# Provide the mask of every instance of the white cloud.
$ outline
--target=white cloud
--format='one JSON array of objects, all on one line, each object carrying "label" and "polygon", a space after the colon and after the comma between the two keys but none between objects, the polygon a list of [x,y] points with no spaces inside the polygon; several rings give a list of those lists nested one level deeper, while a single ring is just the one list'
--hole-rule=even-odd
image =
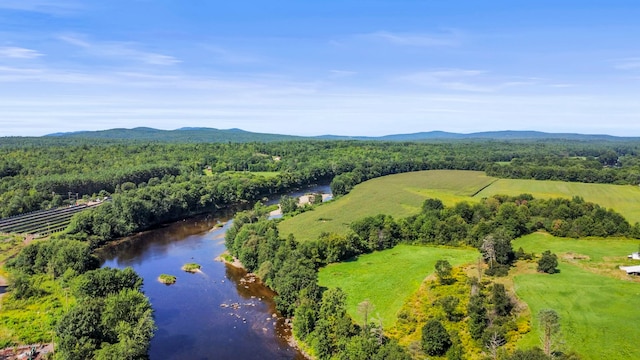
[{"label": "white cloud", "polygon": [[492,76],[488,71],[482,70],[454,69],[441,69],[439,70],[427,71],[408,74],[396,77],[394,80],[424,87],[430,87],[436,89],[443,89],[456,91],[475,92],[481,93],[496,92],[508,88],[527,86],[539,84],[541,80],[536,78],[507,78]]},{"label": "white cloud", "polygon": [[17,47],[0,47],[0,58],[28,59],[31,59],[43,56],[43,54],[35,50],[25,48]]},{"label": "white cloud", "polygon": [[616,69],[623,70],[635,70],[640,69],[640,58],[628,58],[624,59],[618,60],[614,66]]},{"label": "white cloud", "polygon": [[58,39],[82,49],[87,53],[93,56],[105,58],[111,58],[126,61],[133,61],[151,65],[155,65],[168,66],[180,63],[182,61],[175,57],[168,55],[151,52],[143,51],[136,48],[136,44],[127,42],[91,42],[84,36],[76,34],[64,34],[58,36]]},{"label": "white cloud", "polygon": [[460,38],[458,34],[454,32],[451,32],[443,34],[408,33],[394,33],[386,31],[379,31],[377,32],[361,35],[363,37],[369,39],[382,41],[397,45],[405,46],[426,47],[449,46],[457,46],[460,42]]},{"label": "white cloud", "polygon": [[68,15],[76,12],[82,9],[83,7],[78,1],[60,0],[2,0],[0,3],[0,9],[4,9],[22,11],[42,13],[54,15]]},{"label": "white cloud", "polygon": [[491,87],[472,83],[471,80],[480,76],[486,73],[486,71],[478,70],[452,69],[442,69],[444,70],[427,71],[408,74],[397,77],[396,80],[420,86],[462,91],[477,92],[489,92],[493,90]]}]

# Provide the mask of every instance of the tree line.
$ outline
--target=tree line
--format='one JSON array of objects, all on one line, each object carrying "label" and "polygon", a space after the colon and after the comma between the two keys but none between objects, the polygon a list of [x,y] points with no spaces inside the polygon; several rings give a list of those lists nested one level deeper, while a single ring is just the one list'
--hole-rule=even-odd
[{"label": "tree line", "polygon": [[[238,213],[226,235],[226,248],[251,272],[255,273],[278,294],[275,299],[278,310],[285,316],[293,316],[293,324],[296,336],[309,345],[318,359],[328,359],[336,356],[348,359],[375,358],[379,352],[393,351],[394,357],[403,358],[408,354],[393,341],[375,333],[382,332],[379,324],[357,324],[344,312],[344,294],[337,290],[320,289],[317,283],[317,270],[330,262],[344,261],[358,255],[391,248],[399,243],[418,244],[463,245],[476,247],[488,267],[486,275],[504,276],[517,258],[533,258],[521,249],[515,252],[510,243],[513,239],[538,230],[544,230],[561,237],[567,230],[571,236],[629,236],[640,238],[640,225],[630,226],[624,218],[613,210],[605,210],[578,197],[571,199],[535,199],[529,194],[514,197],[496,195],[473,204],[462,202],[448,208],[438,199],[426,199],[419,214],[397,220],[387,215],[367,217],[353,222],[347,234],[324,233],[315,241],[299,242],[291,235],[283,239],[278,232],[277,223],[266,219],[266,209],[259,202],[253,209]],[[468,328],[472,338],[482,344],[494,342],[497,347],[504,345],[506,333],[513,324],[509,319],[514,305],[509,299],[502,285],[496,283],[486,289],[475,277],[475,288],[467,306]],[[549,253],[539,263],[540,271],[552,273],[558,261]],[[439,264],[436,273],[442,273],[441,282],[446,283],[446,266]],[[451,320],[459,315],[452,309],[448,315]],[[441,306],[455,309],[458,304]],[[331,312],[322,307],[332,306]],[[489,305],[493,313],[486,312]],[[356,354],[368,354],[364,358]]]},{"label": "tree line", "polygon": [[5,138],[0,146],[0,218],[69,203],[68,193],[91,197],[101,192],[114,193],[119,185],[128,182],[138,185],[167,175],[178,176],[204,176],[202,169],[209,167],[214,175],[230,171],[253,172],[265,171],[279,172],[283,182],[333,180],[332,189],[336,196],[348,193],[356,184],[380,176],[411,171],[437,169],[482,170],[492,176],[503,177],[628,184],[639,184],[640,178],[639,144],[632,142],[593,142],[561,140],[531,141],[463,140],[421,142],[325,141],[313,140],[259,143],[154,143],[122,140],[116,141],[73,139],[66,143],[55,139],[27,139],[12,141]]},{"label": "tree line", "polygon": [[54,321],[54,332],[57,339],[56,350],[56,357],[64,359],[146,359],[150,341],[156,328],[149,299],[141,292],[142,280],[130,267],[123,270],[107,268],[98,269],[99,261],[92,253],[88,243],[71,240],[51,240],[44,242],[36,242],[27,246],[15,257],[6,262],[6,268],[10,271],[11,283],[9,290],[10,302],[38,302],[52,290],[42,285],[43,279],[52,279],[54,291],[60,292],[65,291],[65,297],[76,305],[62,312]]}]

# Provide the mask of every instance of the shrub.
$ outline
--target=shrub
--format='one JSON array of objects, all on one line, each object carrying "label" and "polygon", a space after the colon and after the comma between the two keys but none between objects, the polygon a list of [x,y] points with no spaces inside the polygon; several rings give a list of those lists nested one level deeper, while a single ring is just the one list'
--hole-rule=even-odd
[{"label": "shrub", "polygon": [[550,250],[546,250],[546,251],[542,253],[542,256],[538,263],[537,271],[546,273],[551,274],[558,272],[557,268],[558,264],[557,255],[550,252]]},{"label": "shrub", "polygon": [[433,356],[444,355],[451,346],[452,342],[449,334],[439,320],[431,320],[426,323],[422,329],[422,348],[428,355]]}]

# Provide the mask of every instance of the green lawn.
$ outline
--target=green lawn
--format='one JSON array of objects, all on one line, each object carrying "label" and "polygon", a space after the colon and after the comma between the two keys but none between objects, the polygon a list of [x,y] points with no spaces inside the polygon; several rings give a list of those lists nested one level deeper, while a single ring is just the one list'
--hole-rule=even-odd
[{"label": "green lawn", "polygon": [[285,220],[279,224],[280,233],[285,236],[292,232],[298,240],[305,240],[316,239],[323,232],[345,233],[350,223],[355,220],[382,213],[391,215],[397,218],[405,217],[418,213],[423,202],[428,198],[439,198],[448,206],[462,200],[474,201],[469,197],[496,179],[486,176],[484,172],[466,171],[435,170],[398,174],[377,178],[357,185],[350,193],[341,198],[323,205],[313,210]]},{"label": "green lawn", "polygon": [[479,255],[476,250],[472,249],[399,245],[395,248],[360,256],[357,260],[340,263],[332,264],[320,270],[319,275],[319,284],[330,288],[341,287],[347,294],[348,313],[358,322],[362,321],[361,316],[357,312],[357,304],[367,299],[375,306],[373,314],[379,314],[383,321],[383,325],[388,328],[395,324],[397,313],[410,295],[416,292],[425,278],[434,272],[434,267],[437,260],[445,259],[455,266],[475,261]]},{"label": "green lawn", "polygon": [[629,185],[595,184],[554,181],[525,180],[513,179],[499,179],[476,195],[479,198],[492,196],[496,194],[502,194],[515,196],[524,193],[528,193],[537,198],[544,198],[561,197],[570,198],[574,196],[581,196],[587,201],[596,203],[606,208],[612,208],[623,215],[631,224],[640,221],[640,187]]},{"label": "green lawn", "polygon": [[538,254],[546,250],[550,250],[558,255],[568,253],[581,254],[586,255],[590,258],[584,261],[593,262],[617,262],[611,266],[630,264],[636,264],[640,265],[640,261],[627,260],[627,255],[637,251],[640,243],[640,240],[621,239],[613,238],[586,238],[582,239],[560,238],[541,232],[537,232],[514,240],[512,244],[515,249],[521,247],[527,252],[534,252]]},{"label": "green lawn", "polygon": [[561,319],[562,334],[566,349],[577,352],[583,359],[640,359],[640,349],[634,336],[640,323],[640,313],[637,309],[637,302],[640,297],[640,284],[636,282],[624,281],[593,273],[565,263],[560,263],[560,274],[549,275],[545,274],[529,274],[517,275],[514,279],[517,295],[529,305],[533,315],[533,331],[529,333],[520,341],[519,346],[526,347],[540,345],[537,319],[534,317],[542,308],[551,308],[557,311]]},{"label": "green lawn", "polygon": [[627,259],[627,255],[638,250],[638,240],[593,238],[587,239],[577,239],[559,238],[543,233],[535,233],[513,241],[513,247],[523,247],[524,251],[540,253],[548,249],[557,254],[559,258],[561,273],[552,275],[536,274],[521,274],[514,277],[515,288],[519,297],[529,305],[534,316],[534,330],[523,339],[519,345],[527,347],[539,344],[536,315],[541,308],[552,308],[560,314],[562,320],[563,336],[569,350],[577,351],[584,359],[640,359],[640,348],[629,340],[629,335],[637,328],[640,318],[636,303],[640,294],[640,283],[631,281],[625,273],[617,268],[621,265],[638,265],[640,262]]}]

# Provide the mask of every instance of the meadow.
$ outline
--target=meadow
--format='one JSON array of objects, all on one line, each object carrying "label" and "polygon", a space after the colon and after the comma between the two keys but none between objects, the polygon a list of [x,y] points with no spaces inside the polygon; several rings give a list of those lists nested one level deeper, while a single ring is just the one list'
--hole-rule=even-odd
[{"label": "meadow", "polygon": [[362,316],[357,311],[357,305],[366,299],[375,306],[373,314],[382,319],[385,328],[393,326],[397,319],[397,313],[409,297],[416,292],[426,277],[434,273],[435,269],[435,263],[439,260],[447,260],[454,266],[472,262],[476,260],[479,254],[475,249],[422,246],[399,245],[390,249],[359,256],[356,260],[339,263],[331,264],[320,270],[319,275],[319,284],[330,288],[339,287],[347,293],[347,311],[356,322],[362,322]]},{"label": "meadow", "polygon": [[18,344],[46,343],[52,340],[55,324],[55,319],[59,319],[63,312],[75,303],[75,299],[68,290],[64,290],[61,286],[48,275],[35,276],[34,284],[42,296],[25,300],[14,299],[11,295],[3,296],[0,315],[0,349]]},{"label": "meadow", "polygon": [[514,240],[512,244],[514,248],[522,247],[527,252],[533,252],[539,254],[547,249],[559,255],[562,259],[576,263],[589,264],[609,264],[611,268],[616,269],[620,265],[625,265],[640,264],[640,262],[627,259],[627,255],[638,251],[640,240],[635,240],[620,238],[596,238],[598,237],[577,239],[569,238],[559,238],[543,232],[536,232]]},{"label": "meadow", "polygon": [[479,171],[460,171],[434,170],[397,174],[373,179],[358,185],[348,194],[335,201],[329,202],[310,211],[285,220],[279,224],[280,233],[285,236],[292,232],[299,241],[315,239],[323,232],[345,233],[350,223],[367,216],[372,216],[382,213],[398,218],[406,217],[418,213],[424,201],[428,198],[440,198],[447,206],[463,200],[473,201],[471,196],[496,180]]},{"label": "meadow", "polygon": [[428,198],[438,198],[447,206],[463,201],[474,202],[497,194],[516,195],[528,193],[537,198],[544,198],[581,196],[587,201],[596,203],[606,208],[612,208],[619,212],[632,224],[640,220],[640,187],[627,185],[574,183],[555,181],[500,179],[486,176],[484,172],[453,170],[432,170],[391,175],[374,179],[357,185],[350,193],[341,198],[323,205],[313,210],[285,220],[279,224],[280,233],[286,236],[291,233],[299,240],[317,239],[322,232],[346,233],[350,223],[361,218],[382,213],[398,218],[405,217],[418,213],[423,202]]},{"label": "meadow", "polygon": [[640,359],[640,349],[633,337],[640,321],[640,314],[637,310],[637,300],[640,295],[640,283],[615,279],[588,271],[564,262],[560,262],[560,273],[552,275],[536,273],[523,274],[514,276],[515,289],[519,298],[527,303],[532,313],[533,330],[524,336],[517,346],[526,348],[540,345],[537,314],[541,309],[548,308],[553,309],[560,315],[561,335],[559,341],[565,343],[558,348],[563,352],[574,351],[580,355],[582,359]]},{"label": "meadow", "polygon": [[640,201],[640,186],[624,185],[579,183],[556,181],[523,180],[517,179],[499,179],[486,188],[479,192],[475,197],[481,198],[486,197],[490,197],[497,194],[502,194],[514,196],[524,193],[528,193],[537,198],[549,198],[558,197],[571,198],[578,195],[587,201],[595,203],[607,209],[612,208],[621,214],[632,224],[640,221],[640,207],[637,205]]},{"label": "meadow", "polygon": [[[562,327],[561,351],[574,351],[585,359],[600,359],[605,358],[628,359],[640,358],[640,350],[628,337],[637,326],[640,316],[635,309],[635,302],[640,294],[640,283],[617,268],[621,265],[632,265],[638,263],[626,258],[631,253],[639,250],[640,241],[617,238],[593,238],[577,239],[559,238],[540,232],[514,240],[512,247],[539,254],[548,249],[559,255],[560,273],[552,275],[536,273],[535,261],[519,264],[503,282],[511,283],[519,298],[528,305],[532,318],[532,329],[516,345],[523,348],[540,345],[537,314],[540,309],[552,308],[560,314]],[[383,212],[400,218],[418,212],[422,202],[429,197],[440,198],[447,206],[460,201],[475,201],[498,194],[517,195],[525,192],[541,198],[581,196],[586,200],[620,212],[632,223],[640,219],[640,208],[634,207],[640,200],[640,189],[631,186],[571,183],[551,181],[515,180],[497,180],[477,172],[443,171],[428,171],[383,177],[358,185],[349,195],[282,223],[281,231],[290,232],[304,240],[322,231],[346,232],[349,221]],[[373,314],[379,314],[386,328],[392,327],[403,304],[415,293],[426,276],[433,273],[435,261],[442,257],[455,265],[467,264],[477,260],[477,250],[450,249],[401,245],[392,249],[361,256],[354,261],[330,265],[320,271],[319,281],[322,286],[343,288],[348,296],[348,312],[358,323],[363,315],[357,313],[357,304],[367,299],[376,306]],[[453,250],[464,251],[454,255]]]},{"label": "meadow", "polygon": [[[534,233],[515,240],[513,244],[514,248],[521,247],[527,252],[541,253],[547,249],[558,255],[560,273],[552,275],[535,273],[534,264],[530,264],[530,270],[513,276],[514,287],[519,298],[528,304],[532,314],[537,314],[540,309],[551,308],[557,311],[561,318],[562,339],[565,343],[564,350],[578,352],[584,359],[635,359],[640,358],[640,349],[627,338],[637,326],[640,316],[636,310],[635,302],[640,294],[640,283],[619,269],[620,265],[638,265],[640,262],[627,259],[627,255],[638,250],[638,240],[589,238],[583,239],[558,238],[545,233]],[[539,345],[539,333],[537,319],[533,316],[533,330],[522,339],[518,345],[522,347],[529,347]]]}]

